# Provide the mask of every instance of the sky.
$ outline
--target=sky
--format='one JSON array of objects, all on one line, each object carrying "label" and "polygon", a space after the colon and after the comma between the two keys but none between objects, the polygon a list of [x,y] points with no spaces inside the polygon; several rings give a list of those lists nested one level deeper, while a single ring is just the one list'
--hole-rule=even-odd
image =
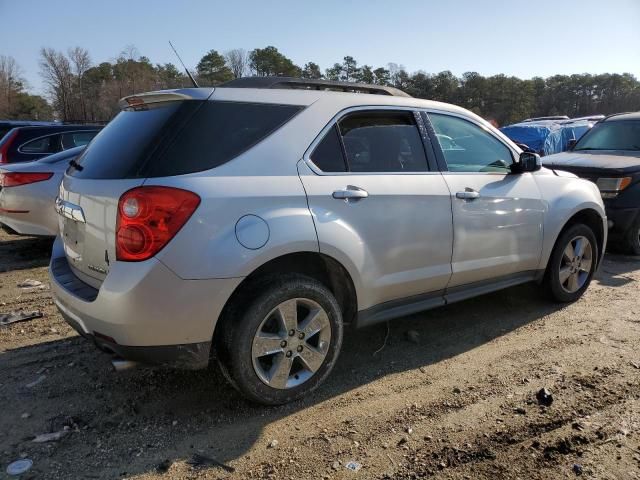
[{"label": "sky", "polygon": [[133,45],[154,63],[178,63],[167,42],[172,40],[188,67],[193,68],[203,54],[212,49],[224,52],[233,48],[253,49],[273,45],[299,65],[313,60],[323,70],[351,54],[361,65],[384,66],[390,62],[402,65],[409,71],[423,70],[429,73],[450,70],[457,75],[470,70],[485,75],[502,73],[523,78],[578,73],[631,73],[640,79],[640,0],[342,0],[309,1],[305,0],[238,0],[234,1],[178,0],[0,0],[0,54],[15,57],[32,93],[43,94],[44,88],[39,73],[39,49],[49,47],[63,51],[78,45],[88,50],[94,63],[112,60],[128,45]]}]

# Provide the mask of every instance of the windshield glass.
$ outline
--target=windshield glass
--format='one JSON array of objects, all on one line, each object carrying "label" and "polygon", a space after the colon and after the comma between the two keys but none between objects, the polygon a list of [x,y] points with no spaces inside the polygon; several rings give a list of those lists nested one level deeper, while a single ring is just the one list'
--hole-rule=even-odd
[{"label": "windshield glass", "polygon": [[579,140],[574,149],[575,150],[631,150],[636,151],[640,150],[640,121],[634,120],[618,121],[610,121],[597,124]]}]

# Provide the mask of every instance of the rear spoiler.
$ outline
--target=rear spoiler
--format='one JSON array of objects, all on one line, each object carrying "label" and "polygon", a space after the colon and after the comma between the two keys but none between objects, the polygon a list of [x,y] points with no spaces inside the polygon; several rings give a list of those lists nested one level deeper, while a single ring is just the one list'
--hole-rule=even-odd
[{"label": "rear spoiler", "polygon": [[178,89],[147,92],[124,97],[117,103],[122,111],[126,108],[165,102],[185,100],[206,100],[213,94],[214,88],[188,88],[186,89]]}]

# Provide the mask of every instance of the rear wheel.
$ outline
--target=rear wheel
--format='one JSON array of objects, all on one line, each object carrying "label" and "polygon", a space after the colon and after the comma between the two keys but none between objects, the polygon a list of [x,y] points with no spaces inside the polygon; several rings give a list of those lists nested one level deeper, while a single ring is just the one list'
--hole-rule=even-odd
[{"label": "rear wheel", "polygon": [[545,276],[545,284],[552,298],[559,302],[573,302],[580,298],[588,287],[594,274],[598,258],[598,252],[596,238],[593,232],[586,224],[575,224],[566,229],[557,240],[551,255]]},{"label": "rear wheel", "polygon": [[220,366],[229,380],[239,391],[250,399],[259,403],[271,405],[283,404],[300,398],[316,388],[330,373],[337,359],[342,341],[343,332],[342,317],[338,304],[331,292],[319,282],[309,277],[294,275],[288,275],[268,283],[262,283],[264,291],[242,311],[240,301],[231,307],[223,322],[218,342]]}]

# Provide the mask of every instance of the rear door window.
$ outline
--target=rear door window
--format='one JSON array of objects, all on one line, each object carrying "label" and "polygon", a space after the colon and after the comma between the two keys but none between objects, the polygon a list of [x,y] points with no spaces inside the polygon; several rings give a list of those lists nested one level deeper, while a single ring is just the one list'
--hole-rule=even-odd
[{"label": "rear door window", "polygon": [[18,148],[21,153],[34,154],[39,154],[56,153],[59,149],[57,142],[59,138],[58,133],[53,135],[45,136],[29,141],[25,143]]},{"label": "rear door window", "polygon": [[343,172],[347,171],[342,150],[341,141],[336,125],[334,125],[325,135],[324,137],[316,147],[310,157],[312,161],[318,168],[324,172]]},{"label": "rear door window", "polygon": [[428,170],[428,165],[423,143],[414,117],[413,112],[405,111],[394,112],[390,111],[365,111],[351,114],[342,119],[338,123],[350,172],[423,172]]}]

